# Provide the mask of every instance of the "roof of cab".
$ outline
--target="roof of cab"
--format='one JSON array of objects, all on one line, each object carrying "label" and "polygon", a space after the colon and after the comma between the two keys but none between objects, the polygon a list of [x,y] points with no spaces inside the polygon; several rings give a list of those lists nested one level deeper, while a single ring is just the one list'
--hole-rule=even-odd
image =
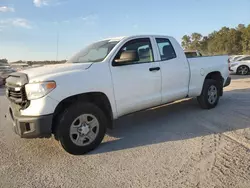
[{"label": "roof of cab", "polygon": [[172,38],[172,37],[164,35],[130,35],[132,36],[127,36],[115,37],[104,39],[105,40],[116,41],[120,41],[124,39],[142,37],[162,37],[166,38],[164,37],[168,38]]}]

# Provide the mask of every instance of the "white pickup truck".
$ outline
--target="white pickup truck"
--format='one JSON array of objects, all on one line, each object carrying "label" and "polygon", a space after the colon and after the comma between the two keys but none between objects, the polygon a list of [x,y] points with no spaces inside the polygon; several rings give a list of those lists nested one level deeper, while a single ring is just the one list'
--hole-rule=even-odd
[{"label": "white pickup truck", "polygon": [[223,94],[223,88],[231,83],[227,62],[228,56],[202,57],[187,59],[181,47],[174,38],[167,36],[144,35],[142,36],[135,36],[115,38],[99,41],[88,46],[74,56],[64,64],[46,66],[22,71],[11,74],[6,81],[6,95],[10,101],[9,114],[13,122],[14,131],[23,138],[49,137],[53,134],[57,138],[65,150],[72,154],[82,154],[91,151],[101,143],[107,128],[112,128],[112,121],[124,115],[168,103],[179,99],[197,97],[200,106],[205,109],[214,108]]}]

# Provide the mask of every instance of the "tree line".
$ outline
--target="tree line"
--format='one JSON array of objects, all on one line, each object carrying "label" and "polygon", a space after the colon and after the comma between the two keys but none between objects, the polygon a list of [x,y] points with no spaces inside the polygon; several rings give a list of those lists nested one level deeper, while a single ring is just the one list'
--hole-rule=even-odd
[{"label": "tree line", "polygon": [[[219,55],[226,54],[230,55],[245,54],[250,54],[250,23],[247,27],[243,24],[240,24],[235,28],[222,27],[219,31],[214,31],[206,36],[204,36],[199,33],[193,33],[190,35],[184,35],[182,38],[182,47],[186,50],[196,50],[200,51],[203,55]],[[30,65],[43,64],[54,64],[65,63],[67,60],[55,61],[22,61],[21,60],[14,62],[10,63],[26,63]],[[8,59],[0,59],[0,62],[4,63],[8,63]]]},{"label": "tree line", "polygon": [[11,63],[19,64],[26,63],[30,66],[35,65],[44,65],[55,64],[59,64],[67,62],[65,61],[67,60],[53,61],[46,60],[44,61],[24,61],[18,60],[20,61],[12,62]]},{"label": "tree line", "polygon": [[12,62],[8,62],[8,60],[6,59],[0,59],[1,64],[2,63],[9,64],[7,63],[13,64],[11,63],[18,64],[28,64],[29,66],[36,65],[41,65],[41,64],[45,65],[54,64],[59,64],[67,62],[65,61],[67,60],[53,61],[46,60],[44,61],[23,61],[21,60]]},{"label": "tree line", "polygon": [[235,28],[222,27],[219,31],[215,31],[206,36],[203,36],[199,33],[193,33],[190,35],[184,35],[182,38],[182,47],[186,50],[197,50],[204,54],[205,55],[219,55],[226,54],[230,55],[245,54],[249,54],[250,56],[250,23],[247,27],[243,24],[240,24]]},{"label": "tree line", "polygon": [[0,59],[0,63],[4,64],[8,64],[8,60],[6,59]]}]

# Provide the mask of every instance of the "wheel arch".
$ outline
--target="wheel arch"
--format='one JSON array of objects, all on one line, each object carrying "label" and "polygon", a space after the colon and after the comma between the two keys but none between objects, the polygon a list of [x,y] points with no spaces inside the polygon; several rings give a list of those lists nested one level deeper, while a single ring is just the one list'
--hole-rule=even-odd
[{"label": "wheel arch", "polygon": [[218,82],[220,86],[219,95],[222,96],[223,94],[223,89],[224,79],[221,73],[222,72],[217,71],[213,71],[213,72],[208,73],[205,78],[203,82],[203,87],[205,82],[207,79],[210,79],[218,81]]},{"label": "wheel arch", "polygon": [[64,112],[65,109],[73,104],[77,101],[82,102],[89,102],[93,103],[99,107],[105,114],[108,119],[108,128],[112,129],[113,127],[113,113],[112,109],[111,104],[106,94],[105,94],[101,92],[91,92],[87,93],[79,94],[68,97],[64,99],[59,103],[55,109],[53,118],[52,123],[52,133],[55,133],[57,122],[59,115]]}]

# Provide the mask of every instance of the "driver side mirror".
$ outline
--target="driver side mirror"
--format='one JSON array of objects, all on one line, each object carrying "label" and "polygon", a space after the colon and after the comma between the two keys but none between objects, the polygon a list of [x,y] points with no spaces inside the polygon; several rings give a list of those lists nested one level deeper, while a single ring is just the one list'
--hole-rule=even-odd
[{"label": "driver side mirror", "polygon": [[139,56],[137,51],[135,50],[130,50],[122,52],[119,59],[115,59],[114,62],[115,60],[115,66],[128,65],[132,62],[136,62],[139,61]]}]

